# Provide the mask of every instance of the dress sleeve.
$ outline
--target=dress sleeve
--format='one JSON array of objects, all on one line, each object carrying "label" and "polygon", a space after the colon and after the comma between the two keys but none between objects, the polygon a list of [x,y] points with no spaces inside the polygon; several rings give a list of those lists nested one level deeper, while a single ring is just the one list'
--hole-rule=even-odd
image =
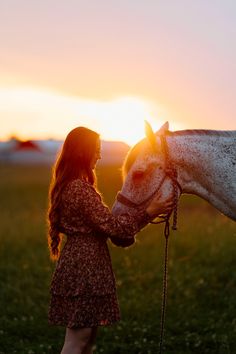
[{"label": "dress sleeve", "polygon": [[118,246],[126,247],[134,243],[134,238],[135,234],[151,220],[150,216],[144,211],[137,211],[135,215],[126,214],[118,216],[114,216],[109,209],[103,202],[100,196],[92,186],[85,182],[75,180],[73,186],[74,191],[73,195],[74,199],[74,207],[80,212],[83,217],[84,222],[98,232],[110,238],[112,242]]}]

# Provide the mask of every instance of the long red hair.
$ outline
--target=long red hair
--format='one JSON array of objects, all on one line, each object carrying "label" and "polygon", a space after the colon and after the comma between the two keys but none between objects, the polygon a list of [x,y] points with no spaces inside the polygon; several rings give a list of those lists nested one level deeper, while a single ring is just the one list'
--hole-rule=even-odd
[{"label": "long red hair", "polygon": [[96,151],[96,146],[99,136],[96,132],[84,127],[79,127],[72,130],[67,136],[64,142],[62,149],[54,166],[49,191],[49,198],[48,221],[49,226],[48,235],[48,244],[51,258],[54,260],[58,259],[60,252],[61,237],[60,230],[60,207],[62,191],[69,182],[75,179],[80,178],[84,179],[93,185],[96,183],[96,175],[90,165]]}]

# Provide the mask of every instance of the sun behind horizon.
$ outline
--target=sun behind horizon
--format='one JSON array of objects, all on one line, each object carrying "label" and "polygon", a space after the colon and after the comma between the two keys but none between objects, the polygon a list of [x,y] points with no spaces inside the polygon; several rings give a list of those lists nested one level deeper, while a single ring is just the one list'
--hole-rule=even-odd
[{"label": "sun behind horizon", "polygon": [[98,132],[103,140],[123,141],[131,146],[144,137],[144,121],[148,120],[157,130],[159,126],[157,119],[153,117],[153,110],[157,112],[157,107],[146,100],[138,97],[130,96],[126,96],[104,101],[63,95],[55,92],[30,87],[30,88],[19,87],[5,88],[0,88],[0,114],[5,122],[2,126],[0,139],[5,139],[14,135],[24,140],[31,139],[46,139],[50,138],[59,139],[64,139],[68,132],[76,126],[85,126]]},{"label": "sun behind horizon", "polygon": [[[107,140],[120,140],[125,142],[131,146],[133,145],[145,136],[144,125],[144,121],[148,120],[152,122],[155,120],[151,116],[151,108],[148,103],[138,98],[134,97],[123,97],[110,102],[107,107],[104,107],[104,112],[102,113],[101,120],[103,126],[102,131],[102,137]],[[157,121],[155,121],[156,126]]]}]

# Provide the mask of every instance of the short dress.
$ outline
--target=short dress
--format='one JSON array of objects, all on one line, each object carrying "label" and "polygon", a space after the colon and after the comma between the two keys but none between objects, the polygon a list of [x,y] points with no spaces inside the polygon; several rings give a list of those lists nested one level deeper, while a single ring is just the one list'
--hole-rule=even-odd
[{"label": "short dress", "polygon": [[68,183],[63,192],[60,209],[60,230],[66,237],[66,241],[62,250],[53,275],[50,290],[51,296],[49,308],[49,324],[59,325],[71,328],[94,327],[112,324],[120,320],[120,312],[117,298],[115,278],[107,243],[109,237],[114,244],[123,247],[127,247],[135,242],[135,234],[151,220],[145,211],[137,211],[135,217],[127,214],[114,217],[109,209],[103,202],[100,195],[91,184],[78,178]]}]

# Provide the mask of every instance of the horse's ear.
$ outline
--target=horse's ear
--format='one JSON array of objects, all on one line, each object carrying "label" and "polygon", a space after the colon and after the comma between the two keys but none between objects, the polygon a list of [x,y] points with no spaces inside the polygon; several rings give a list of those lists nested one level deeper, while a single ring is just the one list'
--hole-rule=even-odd
[{"label": "horse's ear", "polygon": [[150,124],[145,120],[145,132],[146,136],[154,151],[158,150],[157,149],[156,135],[154,133]]},{"label": "horse's ear", "polygon": [[169,127],[169,123],[167,120],[156,133],[156,135],[162,135],[166,133],[167,131],[168,133]]}]

